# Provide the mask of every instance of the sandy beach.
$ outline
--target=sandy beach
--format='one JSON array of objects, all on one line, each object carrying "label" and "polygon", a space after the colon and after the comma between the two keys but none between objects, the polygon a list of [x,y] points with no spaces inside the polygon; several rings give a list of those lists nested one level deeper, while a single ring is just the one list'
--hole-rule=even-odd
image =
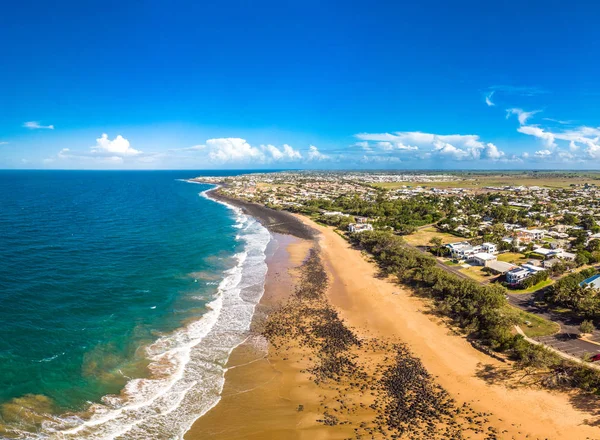
[{"label": "sandy beach", "polygon": [[[286,235],[274,235],[280,245],[268,262],[269,268],[264,295],[253,322],[253,336],[230,356],[222,398],[218,405],[197,421],[186,435],[186,439],[236,439],[295,438],[299,439],[392,438],[392,433],[403,432],[410,438],[501,438],[577,439],[600,438],[600,433],[590,403],[576,395],[512,386],[498,378],[511,367],[478,351],[469,342],[427,311],[427,304],[401,287],[378,277],[376,267],[330,228],[321,226],[303,217],[295,216],[308,227],[319,232],[314,240]],[[420,409],[414,421],[408,420],[396,431],[385,417],[399,403],[391,390],[398,390],[397,382],[391,388],[381,384],[392,383],[390,371],[414,371],[426,386],[418,391],[433,402]],[[315,249],[328,277],[327,288],[323,290],[323,297],[316,300],[298,299],[298,286],[306,276],[306,261],[312,254],[311,249]],[[327,335],[317,340],[306,329],[320,328],[310,321],[310,314],[322,316],[333,314],[334,341],[347,333],[360,343],[351,342],[336,352],[332,368],[322,366],[334,358],[322,355]],[[402,382],[399,395],[411,396],[415,379],[393,378]],[[336,369],[335,362],[340,362],[348,364]],[[302,330],[288,331],[285,326]],[[394,351],[400,354],[392,360]]]}]

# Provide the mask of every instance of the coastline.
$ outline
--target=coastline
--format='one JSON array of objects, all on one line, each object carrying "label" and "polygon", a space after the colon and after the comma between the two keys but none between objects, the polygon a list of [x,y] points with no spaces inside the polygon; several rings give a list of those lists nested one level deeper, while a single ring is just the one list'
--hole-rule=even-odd
[{"label": "coastline", "polygon": [[[270,209],[260,205],[230,198],[217,193],[217,187],[204,192],[206,197],[235,207],[257,220],[268,229],[272,237],[267,254],[267,273],[264,292],[252,318],[250,336],[233,350],[226,365],[225,380],[219,402],[205,414],[198,418],[185,434],[184,439],[225,438],[265,438],[265,432],[269,438],[297,438],[296,428],[299,414],[291,396],[298,393],[298,384],[303,382],[304,388],[313,388],[307,393],[312,394],[319,390],[308,379],[301,380],[301,368],[290,365],[289,359],[277,354],[260,333],[267,317],[292,295],[296,268],[301,265],[308,253],[315,245],[313,229],[305,225],[290,213]],[[306,396],[306,390],[302,389],[299,394]]]},{"label": "coastline", "polygon": [[[473,409],[473,414],[485,415],[486,427],[500,438],[597,438],[599,433],[594,420],[594,413],[574,404],[575,395],[521,387],[512,387],[493,378],[492,372],[502,372],[506,365],[476,350],[461,336],[455,334],[441,321],[426,312],[427,305],[404,288],[377,277],[375,266],[330,228],[319,225],[304,217],[229,198],[222,196],[222,200],[242,208],[246,214],[256,216],[266,228],[274,224],[278,227],[301,222],[306,229],[294,225],[290,232],[269,230],[282,244],[267,262],[269,268],[263,297],[257,309],[252,326],[254,331],[264,323],[265,317],[288,299],[298,277],[298,268],[311,249],[318,249],[331,282],[326,292],[327,299],[348,325],[364,340],[374,337],[404,342],[439,384],[459,406],[463,405]],[[309,354],[296,344],[289,344],[282,353],[270,344],[258,351],[251,341],[238,346],[230,356],[222,399],[213,409],[197,420],[184,437],[190,440],[205,438],[233,439],[244,438],[346,438],[355,436],[357,425],[374,416],[372,411],[355,411],[345,418],[347,425],[328,426],[320,419],[325,408],[335,405],[336,396],[328,387],[317,385],[307,372],[310,366],[306,358]],[[477,429],[465,434],[467,438],[482,438]],[[349,400],[359,396],[347,391]],[[373,362],[364,352],[358,356]]]},{"label": "coastline", "polygon": [[273,233],[284,235],[291,235],[298,238],[306,240],[312,240],[315,236],[314,229],[308,226],[290,213],[285,211],[278,211],[256,203],[241,200],[226,196],[218,192],[218,186],[208,190],[204,194],[209,198],[239,208],[246,214],[256,219],[266,228]]}]

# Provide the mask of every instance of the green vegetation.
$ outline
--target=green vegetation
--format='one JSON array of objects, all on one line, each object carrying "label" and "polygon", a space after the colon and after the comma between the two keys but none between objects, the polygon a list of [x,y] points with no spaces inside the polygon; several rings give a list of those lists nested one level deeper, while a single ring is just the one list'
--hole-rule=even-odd
[{"label": "green vegetation", "polygon": [[395,274],[401,282],[409,284],[418,289],[421,294],[431,297],[435,300],[438,312],[450,317],[472,337],[477,337],[495,350],[504,350],[511,347],[513,337],[511,332],[514,316],[509,311],[505,296],[505,289],[498,285],[483,286],[474,281],[460,278],[437,267],[434,258],[417,250],[406,247],[402,239],[384,231],[374,231],[351,235],[351,240],[372,254],[383,271],[388,274]]},{"label": "green vegetation", "polygon": [[600,393],[600,372],[564,359],[542,346],[529,344],[521,335],[513,335],[511,329],[513,324],[528,321],[529,325],[524,326],[527,335],[536,336],[551,334],[557,330],[556,325],[536,316],[516,311],[507,305],[504,288],[497,284],[483,286],[474,281],[462,279],[437,267],[435,258],[411,248],[406,247],[402,238],[385,231],[373,231],[350,235],[350,240],[363,248],[372,255],[382,271],[387,274],[396,274],[400,282],[410,285],[420,294],[434,300],[437,312],[449,317],[471,337],[476,338],[496,351],[505,352],[515,360],[514,367],[524,373],[522,379],[535,374],[538,383],[547,387],[577,387],[587,392]]},{"label": "green vegetation", "polygon": [[528,287],[520,289],[511,289],[511,293],[523,294],[530,293],[534,292],[553,284],[555,282],[554,281],[550,279],[546,279]]},{"label": "green vegetation", "polygon": [[494,278],[486,269],[485,267],[479,266],[470,266],[472,267],[464,268],[460,269],[460,272],[465,274],[476,281],[481,282],[489,281]]},{"label": "green vegetation", "polygon": [[595,319],[600,318],[600,290],[581,286],[580,283],[586,279],[598,273],[596,269],[592,268],[588,268],[579,272],[573,273],[564,277],[555,283],[545,298],[552,305],[565,307],[571,310],[578,315],[586,318]]},{"label": "green vegetation", "polygon": [[498,261],[508,262],[509,263],[516,264],[520,264],[527,261],[526,256],[520,253],[510,252],[506,252],[508,253],[503,253],[497,256]]},{"label": "green vegetation", "polygon": [[595,330],[595,326],[591,320],[584,320],[580,325],[579,329],[582,334],[591,334]]},{"label": "green vegetation", "polygon": [[532,338],[554,334],[560,331],[560,326],[556,323],[547,320],[543,318],[524,311],[515,309],[517,315],[516,320],[520,327],[527,336]]},{"label": "green vegetation", "polygon": [[445,232],[441,232],[433,226],[419,229],[409,235],[406,235],[404,238],[408,244],[415,246],[420,246],[430,244],[435,244],[431,242],[434,239],[440,239],[442,244],[446,244],[458,241],[461,239],[455,235]]},{"label": "green vegetation", "polygon": [[404,235],[413,233],[418,227],[437,222],[445,215],[438,207],[439,199],[435,197],[415,197],[405,200],[387,200],[380,193],[378,199],[374,201],[368,201],[356,196],[341,196],[334,200],[320,199],[308,200],[302,208],[302,212],[311,214],[320,210],[339,211],[355,216],[362,216],[374,219],[374,225],[381,228],[390,227],[400,234]]}]

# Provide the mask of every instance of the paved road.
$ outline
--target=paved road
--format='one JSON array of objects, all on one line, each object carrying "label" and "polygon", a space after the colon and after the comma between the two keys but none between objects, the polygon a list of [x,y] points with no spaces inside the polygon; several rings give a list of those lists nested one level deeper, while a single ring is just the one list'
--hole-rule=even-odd
[{"label": "paved road", "polygon": [[[539,298],[543,297],[544,291],[539,291],[532,294],[508,294],[508,300],[510,304],[520,309],[541,317],[547,320],[555,322],[560,325],[560,332],[554,335],[532,338],[573,356],[580,357],[586,353],[593,354],[600,353],[600,346],[577,338],[579,331],[579,326],[582,319],[573,316],[555,313],[543,306],[535,305],[535,297]],[[600,332],[596,331],[590,339],[600,343]]]}]

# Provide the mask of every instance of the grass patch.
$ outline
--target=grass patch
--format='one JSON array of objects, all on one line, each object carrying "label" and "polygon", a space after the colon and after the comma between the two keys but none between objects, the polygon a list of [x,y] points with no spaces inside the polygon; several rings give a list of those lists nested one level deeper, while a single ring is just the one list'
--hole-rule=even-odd
[{"label": "grass patch", "polygon": [[433,226],[420,229],[413,233],[402,237],[409,244],[415,246],[428,246],[431,244],[429,242],[432,238],[437,237],[441,238],[442,244],[446,244],[460,241],[464,240],[461,238],[451,234],[438,231],[435,227]]},{"label": "grass patch", "polygon": [[506,252],[508,253],[503,253],[498,255],[497,258],[498,261],[506,262],[514,264],[520,264],[524,262],[528,261],[525,255],[520,253],[510,252]]},{"label": "grass patch", "polygon": [[468,276],[476,281],[481,282],[488,281],[494,278],[494,276],[487,273],[483,271],[484,267],[482,266],[470,266],[472,267],[460,269],[460,273],[461,272]]},{"label": "grass patch", "polygon": [[543,281],[542,281],[526,289],[520,289],[510,290],[510,293],[520,294],[531,293],[548,286],[554,283],[554,280],[548,279]]},{"label": "grass patch", "polygon": [[[536,315],[531,314],[521,310],[516,309],[517,313],[518,324],[526,335],[531,338],[550,335],[557,333],[560,329],[560,326],[556,323],[547,320]],[[529,325],[524,323],[529,322]]]}]

